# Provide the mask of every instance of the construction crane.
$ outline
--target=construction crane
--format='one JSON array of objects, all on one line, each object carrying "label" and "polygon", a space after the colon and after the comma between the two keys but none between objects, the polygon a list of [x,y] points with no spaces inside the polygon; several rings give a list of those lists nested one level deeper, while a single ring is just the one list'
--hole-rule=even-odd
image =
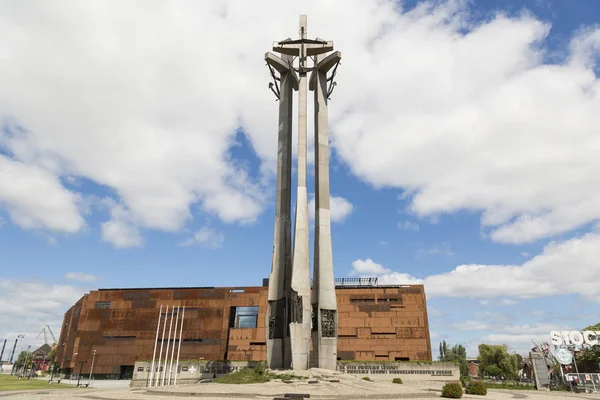
[{"label": "construction crane", "polygon": [[[43,333],[44,339],[44,343],[48,344],[52,347],[55,346],[57,341],[52,331],[49,326],[50,325],[45,325],[37,336],[36,339]],[[48,341],[48,335],[46,331],[47,330],[48,331],[53,340],[54,341],[50,344]]]}]

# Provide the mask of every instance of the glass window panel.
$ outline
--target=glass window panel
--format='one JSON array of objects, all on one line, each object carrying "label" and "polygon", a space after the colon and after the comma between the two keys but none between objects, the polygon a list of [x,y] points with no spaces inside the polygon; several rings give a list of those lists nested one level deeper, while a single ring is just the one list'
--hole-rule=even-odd
[{"label": "glass window panel", "polygon": [[241,328],[256,328],[257,324],[257,317],[252,315],[248,316],[249,315],[240,315],[238,321],[238,327]]}]

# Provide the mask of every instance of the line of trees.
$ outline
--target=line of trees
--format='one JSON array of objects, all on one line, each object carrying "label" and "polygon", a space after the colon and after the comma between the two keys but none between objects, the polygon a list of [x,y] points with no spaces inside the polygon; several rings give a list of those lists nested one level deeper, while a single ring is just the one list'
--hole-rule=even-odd
[{"label": "line of trees", "polygon": [[479,352],[478,360],[479,362],[479,373],[483,376],[487,375],[491,377],[509,379],[516,379],[518,376],[518,371],[520,362],[518,354],[509,354],[507,345],[496,345],[480,344],[478,348]]},{"label": "line of trees", "polygon": [[459,366],[461,375],[464,376],[468,375],[468,364],[466,358],[466,351],[465,347],[459,344],[448,348],[446,341],[445,340],[440,343],[439,351],[440,355],[439,357],[440,361],[453,362]]},{"label": "line of trees", "polygon": [[[522,362],[522,357],[517,354],[510,354],[506,345],[496,345],[482,344],[478,346],[479,354],[478,358],[479,364],[479,372],[481,376],[486,376],[509,379],[516,379],[518,375],[518,371],[519,367]],[[465,346],[459,344],[449,347],[445,340],[439,343],[439,361],[453,362],[458,365],[460,369],[461,376],[468,376],[469,370]]]}]

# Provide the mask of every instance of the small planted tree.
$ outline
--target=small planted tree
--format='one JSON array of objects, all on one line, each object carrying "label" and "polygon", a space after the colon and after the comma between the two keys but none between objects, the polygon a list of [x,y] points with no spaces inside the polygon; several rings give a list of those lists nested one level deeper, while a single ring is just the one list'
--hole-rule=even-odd
[{"label": "small planted tree", "polygon": [[463,390],[461,384],[457,382],[452,382],[444,385],[442,389],[442,397],[447,398],[459,399],[462,398],[463,392]]},{"label": "small planted tree", "polygon": [[403,382],[401,378],[394,378],[392,381],[392,383],[399,384],[403,384]]},{"label": "small planted tree", "polygon": [[483,382],[479,381],[475,381],[468,384],[465,391],[468,394],[478,395],[482,395],[483,396],[487,394],[487,388]]}]

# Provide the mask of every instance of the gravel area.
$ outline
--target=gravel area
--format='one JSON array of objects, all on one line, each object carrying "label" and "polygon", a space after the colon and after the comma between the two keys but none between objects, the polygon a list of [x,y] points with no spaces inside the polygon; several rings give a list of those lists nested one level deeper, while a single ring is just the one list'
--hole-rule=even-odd
[{"label": "gravel area", "polygon": [[[328,376],[324,374],[314,373],[310,375],[310,382],[318,378],[318,383],[310,383],[306,380],[287,383],[276,381],[261,384],[233,385],[210,383],[154,388],[114,388],[72,389],[13,393],[9,392],[0,392],[0,400],[39,400],[80,400],[84,399],[95,400],[172,400],[176,398],[201,398],[205,400],[242,399],[264,400],[280,397],[287,393],[310,393],[310,399],[342,399],[346,400],[361,399],[378,400],[440,398],[442,382],[409,381],[401,385],[381,381],[373,382],[365,381],[356,376],[342,375]],[[489,390],[487,397],[464,395],[462,399],[495,400],[519,400],[600,399],[600,394],[575,394],[563,392],[512,391],[502,390]],[[340,382],[329,382],[334,379]]]}]

